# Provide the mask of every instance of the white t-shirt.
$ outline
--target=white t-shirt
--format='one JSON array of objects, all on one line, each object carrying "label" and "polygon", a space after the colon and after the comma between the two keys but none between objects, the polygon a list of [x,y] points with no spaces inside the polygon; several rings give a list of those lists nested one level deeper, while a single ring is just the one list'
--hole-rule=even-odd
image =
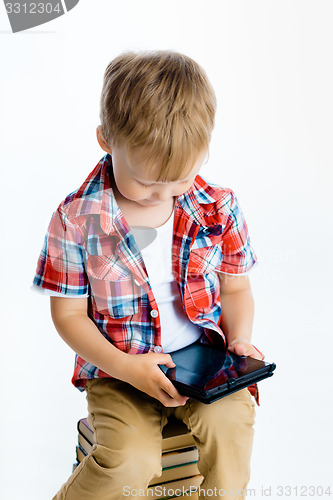
[{"label": "white t-shirt", "polygon": [[[160,316],[161,328],[161,343],[164,353],[170,352],[186,346],[196,341],[202,335],[202,329],[190,321],[183,309],[181,298],[175,281],[172,272],[172,250],[174,211],[169,219],[161,226],[153,229],[156,231],[156,237],[152,243],[140,249],[148,274],[153,293],[156,300]],[[135,233],[145,230],[134,228],[131,229],[137,241]]]},{"label": "white t-shirt", "polygon": [[[145,230],[150,232],[153,230],[134,227],[131,229],[142,255],[148,274],[153,293],[156,300],[160,316],[161,330],[161,342],[164,354],[184,347],[196,341],[202,335],[202,329],[190,321],[183,309],[180,295],[178,291],[177,284],[172,275],[172,248],[173,232],[174,210],[169,219],[161,226],[154,229],[156,236],[154,240],[143,248],[139,243],[141,241],[148,241],[145,237]],[[53,296],[68,297],[72,298],[72,296],[63,294],[33,285],[30,287],[37,292],[46,295]],[[75,298],[89,297],[88,293],[87,295],[75,296]]]}]

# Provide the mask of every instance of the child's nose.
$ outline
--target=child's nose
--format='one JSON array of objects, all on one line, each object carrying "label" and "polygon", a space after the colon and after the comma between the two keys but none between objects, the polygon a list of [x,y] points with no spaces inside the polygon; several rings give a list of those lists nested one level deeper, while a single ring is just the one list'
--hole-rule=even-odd
[{"label": "child's nose", "polygon": [[172,194],[170,189],[162,189],[164,190],[160,190],[154,193],[153,197],[153,201],[154,200],[162,202],[166,201],[172,197]]}]

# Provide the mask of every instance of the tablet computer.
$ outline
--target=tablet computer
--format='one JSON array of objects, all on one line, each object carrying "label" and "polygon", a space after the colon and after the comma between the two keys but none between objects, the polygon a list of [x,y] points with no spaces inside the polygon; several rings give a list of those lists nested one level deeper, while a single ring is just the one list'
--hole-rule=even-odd
[{"label": "tablet computer", "polygon": [[239,356],[225,350],[217,349],[210,345],[201,343],[199,340],[194,343],[186,347],[169,353],[176,366],[173,368],[168,368],[163,365],[159,365],[161,369],[172,382],[175,386],[180,394],[190,397],[204,403],[208,404],[239,390],[249,386],[271,376],[276,367],[275,363],[270,363],[245,356]]}]

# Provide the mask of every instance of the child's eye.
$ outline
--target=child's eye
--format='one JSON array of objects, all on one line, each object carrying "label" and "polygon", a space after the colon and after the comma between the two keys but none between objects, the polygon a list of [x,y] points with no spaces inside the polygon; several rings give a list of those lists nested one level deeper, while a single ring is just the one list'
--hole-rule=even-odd
[{"label": "child's eye", "polygon": [[[141,186],[145,188],[148,188],[152,185],[147,185],[142,183],[138,181],[137,181]],[[183,184],[186,184],[190,181],[188,180],[180,182]]]}]

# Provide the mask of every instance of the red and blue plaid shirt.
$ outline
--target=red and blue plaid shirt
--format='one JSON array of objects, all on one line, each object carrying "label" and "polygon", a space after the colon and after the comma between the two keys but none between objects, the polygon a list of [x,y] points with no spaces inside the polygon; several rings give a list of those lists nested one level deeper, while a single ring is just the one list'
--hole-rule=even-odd
[{"label": "red and blue plaid shirt", "polygon": [[[112,187],[112,159],[108,153],[100,160],[79,189],[71,193],[61,202],[51,218],[39,258],[33,284],[70,297],[88,296],[88,315],[105,338],[122,351],[132,354],[148,352],[161,345],[161,327],[157,304],[151,286],[146,267],[131,230],[115,199]],[[221,309],[219,280],[217,272],[236,274],[246,273],[257,260],[250,243],[246,223],[233,191],[214,184],[197,175],[190,189],[175,199],[172,256],[172,272],[177,284],[183,308],[189,320],[202,329],[201,340],[206,343],[226,342],[224,334],[220,327]],[[82,392],[87,379],[110,376],[76,354],[72,383]]]}]

